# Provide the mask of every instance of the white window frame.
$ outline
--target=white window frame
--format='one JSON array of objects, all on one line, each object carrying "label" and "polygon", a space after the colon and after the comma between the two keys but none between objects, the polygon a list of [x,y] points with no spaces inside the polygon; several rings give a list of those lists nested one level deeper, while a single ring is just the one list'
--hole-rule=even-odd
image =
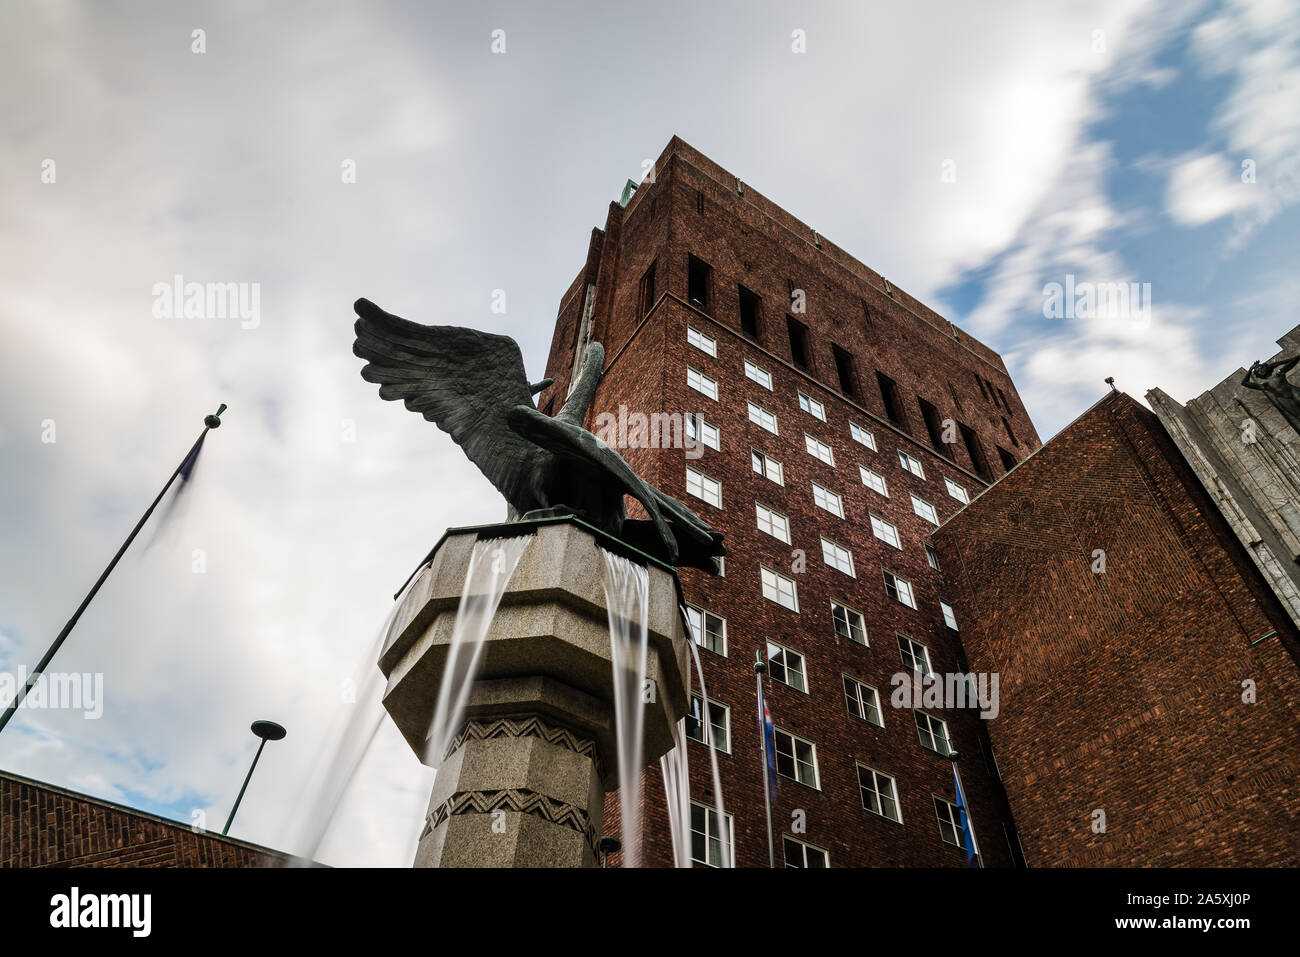
[{"label": "white window frame", "polygon": [[[781,643],[767,640],[766,655],[768,672],[772,680],[806,694],[810,692],[807,672],[807,659],[803,654]],[[788,680],[791,674],[797,675],[802,687]],[[781,660],[778,664],[774,663],[774,650],[781,653]],[[777,678],[775,672],[777,666],[787,678]],[[791,665],[791,657],[798,659],[798,668]]]},{"label": "white window frame", "polygon": [[786,544],[791,544],[789,517],[759,502],[755,502],[756,520],[758,530]]},{"label": "white window frame", "polygon": [[924,549],[929,567],[937,571],[941,571],[940,565],[938,559],[937,553],[932,546],[926,543]]},{"label": "white window frame", "polygon": [[870,526],[874,537],[897,549],[901,550],[901,539],[897,527],[891,523],[873,513],[869,513]]},{"label": "white window frame", "polygon": [[799,403],[801,410],[811,415],[820,421],[825,422],[826,420],[824,404],[799,390],[798,395]]},{"label": "white window frame", "polygon": [[816,482],[811,482],[815,506],[841,519],[845,518],[842,499],[839,494],[833,492]]},{"label": "white window frame", "polygon": [[777,416],[753,402],[748,402],[748,420],[774,435],[779,435]]},{"label": "white window frame", "polygon": [[[962,831],[960,812],[957,805],[937,795],[932,795],[934,802],[941,840],[946,844],[960,848],[965,846],[963,830]],[[940,811],[941,805],[947,812],[947,817]],[[946,828],[952,832],[952,837],[948,838]]]},{"label": "white window frame", "polygon": [[[687,603],[686,607],[688,628],[693,641],[699,647],[723,657],[727,657],[727,622],[726,618],[700,606]],[[720,630],[721,650],[713,649],[706,643],[705,639],[708,632],[706,619],[711,617],[720,622]],[[691,616],[692,612],[698,613],[699,619],[698,626]]]},{"label": "white window frame", "polygon": [[898,453],[901,467],[906,471],[914,475],[923,480],[925,479],[924,468],[922,462],[900,449]]},{"label": "white window frame", "polygon": [[958,626],[952,606],[940,598],[939,603],[945,624],[949,628],[955,631],[959,631]]},{"label": "white window frame", "polygon": [[[702,705],[702,718],[708,722],[708,726],[713,734],[713,746],[717,751],[730,754],[731,750],[730,706],[710,697],[706,699],[709,707],[721,708],[722,714],[721,731],[717,728],[711,713],[703,714],[705,710]],[[706,700],[702,695],[692,692],[690,696],[691,704],[686,719],[687,735],[688,739],[709,746],[704,736],[705,725],[702,719],[700,725],[701,737],[692,737],[689,731],[690,723],[693,716],[694,702],[698,700],[702,702]],[[721,741],[717,740],[720,733]]]},{"label": "white window frame", "polygon": [[[854,643],[869,648],[869,637],[865,623],[865,617],[855,609],[841,602],[832,599],[830,602],[832,611],[832,620],[836,634]],[[841,633],[836,611],[843,611],[844,625],[847,634]],[[861,636],[861,641],[853,637],[854,623],[852,616],[856,616]]]},{"label": "white window frame", "polygon": [[862,445],[874,451],[878,451],[874,433],[850,421],[849,425],[852,439]]},{"label": "white window frame", "polygon": [[[794,869],[809,869],[808,858],[810,852],[819,854],[823,860],[822,868],[829,868],[830,866],[828,850],[788,834],[782,833],[782,840],[783,855],[785,868]],[[787,843],[798,845],[800,849],[801,863],[797,864],[790,863]]]},{"label": "white window frame", "polygon": [[805,432],[805,446],[807,453],[833,468],[835,464],[833,448],[829,444],[822,442],[809,434]]},{"label": "white window frame", "polygon": [[[725,837],[712,833],[717,826],[718,809],[703,802],[692,800],[691,805],[702,809],[705,826],[704,831],[697,831],[694,826],[694,812],[689,823],[691,834],[691,859],[693,864],[705,867],[719,868],[729,861],[734,865],[734,815],[730,812],[723,812],[722,816],[728,833]],[[704,838],[706,860],[701,860],[694,856],[695,834],[702,834]],[[707,859],[715,841],[719,849],[720,859],[718,863],[710,863]]]},{"label": "white window frame", "polygon": [[[775,571],[765,566],[760,566],[761,591],[764,598],[777,604],[782,607],[798,614],[798,602],[797,585],[794,580]],[[782,584],[788,585],[791,604],[787,604],[783,599],[785,593],[781,588]]]},{"label": "white window frame", "polygon": [[952,498],[964,504],[969,504],[969,495],[966,489],[945,476],[945,483],[948,495]]},{"label": "white window frame", "polygon": [[[783,464],[759,450],[751,448],[751,465],[753,471],[780,486],[784,486]],[[753,467],[756,459],[757,459],[760,467]]]},{"label": "white window frame", "polygon": [[[900,654],[900,660],[903,667],[923,676],[933,674],[933,669],[928,647],[910,636],[898,631],[896,635]],[[918,661],[924,666],[920,670],[915,666]],[[917,649],[921,651],[917,655]]]},{"label": "white window frame", "polygon": [[822,553],[824,564],[850,577],[856,578],[853,559],[851,550],[825,537],[821,537]]},{"label": "white window frame", "polygon": [[[846,673],[842,673],[842,686],[847,710],[850,715],[868,724],[878,727],[884,728],[883,716],[878,689]],[[870,701],[864,696],[863,691],[870,693]]]},{"label": "white window frame", "polygon": [[[914,590],[910,581],[886,569],[882,569],[885,578],[886,590],[888,596],[891,579],[897,596],[889,595],[891,599],[913,609],[917,608]],[[905,593],[908,600],[902,600]]]},{"label": "white window frame", "polygon": [[935,717],[922,710],[915,710],[914,714],[920,745],[924,748],[945,757],[949,756],[952,751],[951,742],[946,721]]},{"label": "white window frame", "polygon": [[[860,803],[865,811],[902,825],[902,809],[895,777],[860,762],[856,762],[858,791]],[[874,809],[865,802],[862,783],[862,771],[868,772],[871,776],[872,783],[871,792],[876,795],[876,803],[878,809]],[[879,798],[882,793],[881,786],[881,779],[888,782],[889,794],[897,817],[886,814],[884,802]]]},{"label": "white window frame", "polygon": [[718,401],[718,385],[717,381],[688,365],[687,370],[687,383],[689,387],[714,401]]},{"label": "white window frame", "polygon": [[940,523],[937,511],[933,505],[913,493],[909,493],[914,513],[925,521],[929,522],[937,527]]},{"label": "white window frame", "polygon": [[718,427],[708,422],[701,413],[688,413],[684,414],[683,421],[686,434],[705,447],[720,451],[720,432]]},{"label": "white window frame", "polygon": [[886,479],[878,473],[859,464],[860,478],[863,484],[884,497],[888,498],[889,494]]},{"label": "white window frame", "polygon": [[[722,482],[688,466],[686,470],[686,493],[719,509],[722,509]],[[710,491],[712,485],[712,492],[716,497],[716,501],[704,493]],[[692,491],[692,479],[694,479],[698,490]]]},{"label": "white window frame", "polygon": [[[777,753],[775,759],[780,776],[820,791],[820,774],[815,743],[778,727],[774,729],[774,735]],[[782,736],[790,739],[789,757],[794,764],[795,775],[791,776],[780,771],[781,755],[781,740]],[[796,743],[805,744],[811,753],[811,761],[800,762],[798,749]],[[799,778],[800,768],[811,764],[813,784]]]},{"label": "white window frame", "polygon": [[769,391],[773,390],[771,374],[760,366],[748,359],[744,359],[744,366],[745,377]]},{"label": "white window frame", "polygon": [[712,337],[687,324],[687,339],[688,343],[711,357],[716,357],[717,353],[716,348],[716,340]]}]

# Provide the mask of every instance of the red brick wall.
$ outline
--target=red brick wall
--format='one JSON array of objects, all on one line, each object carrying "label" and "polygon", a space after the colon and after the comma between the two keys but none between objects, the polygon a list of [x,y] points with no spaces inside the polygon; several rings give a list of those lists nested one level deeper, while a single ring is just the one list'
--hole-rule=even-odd
[{"label": "red brick wall", "polygon": [[[725,805],[734,815],[739,865],[766,866],[767,845],[752,663],[769,638],[799,650],[806,658],[810,694],[769,682],[769,701],[777,726],[816,743],[821,783],[817,790],[783,778],[774,812],[778,865],[782,860],[780,838],[798,809],[807,815],[807,833],[794,835],[829,851],[832,866],[964,865],[964,852],[941,841],[931,795],[953,799],[951,762],[920,746],[912,711],[890,709],[891,677],[902,669],[895,633],[901,630],[927,645],[937,672],[961,670],[956,634],[944,626],[937,602],[945,587],[921,548],[932,527],[913,513],[908,491],[919,493],[945,519],[961,505],[944,490],[946,475],[975,495],[982,487],[960,445],[949,462],[932,449],[915,400],[917,393],[978,431],[995,475],[1003,471],[994,446],[998,441],[1021,457],[1039,442],[998,357],[901,293],[883,293],[883,280],[826,244],[817,249],[808,230],[745,187],[743,197],[719,182],[713,165],[676,139],[660,160],[654,185],[642,186],[625,211],[614,204],[596,269],[601,277],[593,336],[607,347],[607,368],[587,426],[602,412],[700,412],[721,430],[721,449],[688,463],[681,449],[620,449],[637,471],[727,534],[727,577],[682,570],[686,599],[728,618],[728,656],[702,651],[709,695],[731,707],[732,753],[720,757]],[[969,711],[942,712],[958,751],[986,864],[998,866],[1013,862],[1003,831],[1005,800],[982,758],[980,722]],[[862,809],[856,776],[856,761],[892,774],[898,782],[904,823],[888,821]],[[668,865],[671,855],[660,773],[655,766],[644,782],[646,863]],[[806,290],[812,366],[807,374],[792,366],[785,330],[789,280]],[[847,714],[841,680],[844,672],[879,689],[885,728],[871,726]],[[801,609],[797,615],[760,596],[760,563],[795,578]],[[913,435],[887,425],[875,381],[876,368],[898,381]],[[871,646],[863,647],[835,636],[829,603],[833,597],[865,615]],[[688,253],[710,262],[713,272],[709,315],[686,303]],[[762,346],[739,333],[738,282],[763,297]],[[840,394],[830,343],[851,351],[858,365],[859,401],[850,403]],[[723,482],[722,510],[685,494],[686,464]],[[756,529],[756,500],[789,516],[793,543],[786,545]],[[913,582],[920,610],[909,609],[886,597],[882,565]],[[690,744],[692,796],[712,802],[707,751]],[[554,376],[567,375],[574,334],[566,307],[557,324]],[[852,551],[855,579],[822,564],[822,534]],[[750,448],[757,448],[784,463],[784,488],[752,472]],[[714,403],[686,386],[687,363],[719,381],[720,399]],[[811,480],[842,495],[846,518],[840,519],[813,505]],[[637,314],[640,279],[652,261],[656,263],[656,304],[645,318]],[[748,421],[747,398],[777,415],[780,434],[774,437]],[[898,526],[902,551],[873,538],[868,511]],[[978,392],[973,372],[1002,387],[1012,411],[998,410]],[[686,344],[687,323],[718,340],[716,359]],[[834,469],[805,452],[805,431],[834,448]],[[885,476],[891,495],[886,499],[861,484],[859,463]],[[771,392],[744,377],[745,357],[765,368],[774,379]],[[798,409],[799,390],[825,403],[826,423]],[[879,450],[874,452],[849,438],[850,420],[874,432]],[[919,480],[899,467],[900,448],[923,462],[927,478]],[[610,800],[604,831],[619,834],[617,796]],[[805,551],[806,572],[792,574],[792,548]],[[1001,436],[1003,413],[1018,435],[1019,449]],[[861,298],[872,304],[872,322],[863,316]],[[697,189],[705,192],[705,213],[698,213]]]},{"label": "red brick wall", "polygon": [[[989,728],[1029,865],[1275,865],[1300,863],[1300,783],[1297,778],[1300,714],[1295,631],[1152,414],[1126,395],[1111,394],[934,535],[963,625],[962,640],[974,669],[1001,672],[1002,715]],[[1242,703],[1243,681],[1257,683],[1257,704]],[[1092,830],[1095,810],[1105,811],[1105,834]],[[1093,572],[1097,549],[1105,551],[1105,573]]]},{"label": "red brick wall", "polygon": [[277,852],[210,833],[196,834],[183,825],[16,776],[0,773],[0,867],[280,867],[288,858]]}]

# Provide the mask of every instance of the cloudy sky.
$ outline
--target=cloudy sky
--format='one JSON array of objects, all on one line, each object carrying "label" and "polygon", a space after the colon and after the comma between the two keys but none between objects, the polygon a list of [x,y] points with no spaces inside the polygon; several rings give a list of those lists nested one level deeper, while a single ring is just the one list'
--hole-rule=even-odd
[{"label": "cloudy sky", "polygon": [[[1135,396],[1156,384],[1183,400],[1274,349],[1300,298],[1300,18],[1290,0],[937,3],[289,3],[38,2],[0,6],[0,672],[34,664],[219,401],[231,406],[164,530],[146,530],[55,661],[54,669],[104,674],[104,716],[25,710],[0,737],[0,768],[219,830],[255,749],[251,719],[280,720],[290,735],[267,749],[232,834],[290,850],[302,839],[314,772],[346,732],[365,737],[367,702],[349,703],[395,589],[446,527],[500,519],[497,496],[441,431],[375,395],[351,353],[351,301],[362,294],[411,319],[504,331],[520,340],[530,376],[541,377],[556,308],[610,202],[675,133],[1003,354],[1044,440],[1097,398],[1108,374]],[[431,778],[385,721],[319,854],[333,864],[409,864]],[[1075,281],[1151,283],[1152,311],[1140,321],[1044,318],[1043,286]],[[258,285],[257,317],[164,317],[155,287],[183,280]],[[492,312],[494,290],[505,290],[506,312]]]}]

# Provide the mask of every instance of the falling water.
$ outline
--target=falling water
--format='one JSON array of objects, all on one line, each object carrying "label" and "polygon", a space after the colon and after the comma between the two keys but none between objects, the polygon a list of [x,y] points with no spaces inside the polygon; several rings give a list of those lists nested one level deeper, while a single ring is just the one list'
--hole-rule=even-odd
[{"label": "falling water", "polygon": [[636,867],[639,863],[639,846],[636,840],[641,824],[641,790],[639,786],[643,751],[645,704],[643,697],[647,673],[649,576],[646,568],[602,549],[604,561],[603,581],[610,628],[618,770],[624,867]]},{"label": "falling water", "polygon": [[436,768],[440,766],[453,736],[459,731],[473,682],[477,673],[486,635],[506,587],[533,535],[477,541],[473,548],[450,643],[434,714],[425,743],[424,763]]},{"label": "falling water", "polygon": [[[674,749],[661,758],[661,771],[664,781],[675,867],[692,867],[691,805],[687,743],[684,718],[673,727]],[[715,833],[719,838],[719,866],[724,868],[733,867],[732,849],[727,828],[717,753],[707,709],[708,696],[699,654],[694,642],[690,641],[689,646],[700,686],[702,727],[705,743],[709,750],[715,800]],[[706,846],[705,860],[711,859]],[[690,692],[688,680],[688,701]]]}]

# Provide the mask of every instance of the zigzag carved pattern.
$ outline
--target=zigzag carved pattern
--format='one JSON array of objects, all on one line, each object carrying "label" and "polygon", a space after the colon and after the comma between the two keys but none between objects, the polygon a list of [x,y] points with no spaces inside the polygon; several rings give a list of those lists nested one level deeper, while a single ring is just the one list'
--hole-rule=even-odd
[{"label": "zigzag carved pattern", "polygon": [[595,764],[598,776],[603,777],[603,770],[593,741],[579,735],[568,729],[548,723],[537,714],[489,720],[468,719],[462,729],[451,741],[444,757],[453,753],[464,745],[468,739],[481,740],[504,737],[535,737],[589,758]]},{"label": "zigzag carved pattern", "polygon": [[457,792],[429,813],[421,839],[452,816],[462,814],[488,814],[499,810],[530,814],[554,824],[574,830],[581,834],[593,851],[598,855],[598,837],[587,813],[581,809],[528,789],[510,789]]}]

